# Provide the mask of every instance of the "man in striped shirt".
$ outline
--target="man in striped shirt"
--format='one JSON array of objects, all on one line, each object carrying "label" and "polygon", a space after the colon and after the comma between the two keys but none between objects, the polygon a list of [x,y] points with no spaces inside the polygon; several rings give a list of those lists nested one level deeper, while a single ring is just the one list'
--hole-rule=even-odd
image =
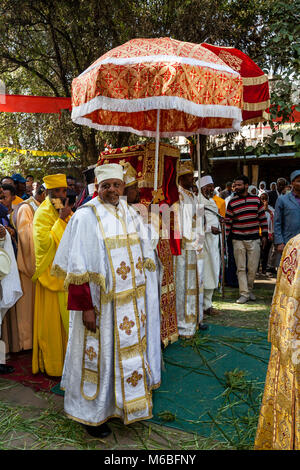
[{"label": "man in striped shirt", "polygon": [[243,175],[235,179],[235,195],[228,203],[226,214],[226,236],[231,232],[239,286],[240,296],[236,303],[242,304],[250,300],[257,300],[252,291],[256,273],[258,268],[260,257],[260,229],[262,240],[262,248],[267,244],[268,230],[267,220],[264,209],[259,197],[248,193],[249,179]]}]

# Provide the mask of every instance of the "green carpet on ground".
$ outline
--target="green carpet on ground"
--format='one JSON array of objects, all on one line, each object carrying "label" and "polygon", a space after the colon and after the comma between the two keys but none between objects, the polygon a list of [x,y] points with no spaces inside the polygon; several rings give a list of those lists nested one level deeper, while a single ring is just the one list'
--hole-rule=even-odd
[{"label": "green carpet on ground", "polygon": [[[269,357],[270,349],[266,334],[255,330],[214,325],[210,325],[209,330],[204,332],[199,332],[192,340],[181,340],[167,347],[164,353],[164,368],[161,387],[153,393],[153,418],[150,422],[179,429],[184,431],[219,440],[236,448],[249,448],[253,445]],[[57,385],[51,390],[55,393],[62,394]]]},{"label": "green carpet on ground", "polygon": [[191,340],[181,340],[168,347],[164,353],[165,370],[162,374],[162,385],[154,394],[154,416],[152,421],[158,424],[169,426],[206,437],[211,437],[225,442],[239,448],[247,448],[253,445],[269,357],[270,349],[266,334],[255,330],[210,325],[209,330],[205,332],[200,332]]}]

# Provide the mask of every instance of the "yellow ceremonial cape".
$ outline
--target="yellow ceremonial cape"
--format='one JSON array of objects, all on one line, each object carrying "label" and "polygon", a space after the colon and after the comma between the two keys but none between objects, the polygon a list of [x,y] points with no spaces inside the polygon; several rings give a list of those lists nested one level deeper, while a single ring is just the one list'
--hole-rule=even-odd
[{"label": "yellow ceremonial cape", "polygon": [[21,203],[25,202],[24,201],[23,199],[16,195],[12,203],[12,207],[14,208]]},{"label": "yellow ceremonial cape", "polygon": [[273,298],[269,322],[269,340],[272,345],[259,420],[255,443],[255,450],[300,450],[300,356],[299,352],[300,342],[300,234],[288,242],[283,252],[277,278],[276,287]]},{"label": "yellow ceremonial cape", "polygon": [[67,294],[64,290],[63,281],[55,277],[50,274],[51,267],[59,244],[70,217],[65,221],[59,218],[58,212],[47,197],[37,210],[34,217],[33,226],[33,235],[35,255],[35,273],[32,279],[36,284],[34,316],[33,346],[32,369],[34,374],[40,370],[51,376],[61,376],[63,367],[67,338],[69,321],[67,307]]},{"label": "yellow ceremonial cape", "polygon": [[226,205],[225,200],[216,195],[214,195],[213,198],[218,208],[219,214],[223,217],[225,217],[226,211]]}]

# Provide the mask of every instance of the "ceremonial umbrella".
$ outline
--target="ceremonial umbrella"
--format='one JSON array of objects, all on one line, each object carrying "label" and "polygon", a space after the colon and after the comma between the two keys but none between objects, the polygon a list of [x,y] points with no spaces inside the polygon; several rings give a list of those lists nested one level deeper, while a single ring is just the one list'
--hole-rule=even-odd
[{"label": "ceremonial umbrella", "polygon": [[243,82],[243,96],[242,125],[254,124],[268,120],[270,116],[267,110],[270,105],[270,97],[268,77],[249,56],[236,48],[215,46],[207,43],[200,44],[214,53],[233,69],[241,75]]},{"label": "ceremonial umbrella", "polygon": [[[222,61],[216,54],[199,44],[188,43],[168,38],[158,38],[156,39],[133,39],[122,45],[113,49],[102,56],[72,82],[72,119],[75,123],[84,124],[101,131],[124,131],[156,138],[155,171],[154,189],[157,189],[159,137],[171,137],[178,135],[204,134],[209,135],[238,131],[242,120],[242,80],[240,74]],[[199,138],[198,140],[198,170],[200,174]]]}]

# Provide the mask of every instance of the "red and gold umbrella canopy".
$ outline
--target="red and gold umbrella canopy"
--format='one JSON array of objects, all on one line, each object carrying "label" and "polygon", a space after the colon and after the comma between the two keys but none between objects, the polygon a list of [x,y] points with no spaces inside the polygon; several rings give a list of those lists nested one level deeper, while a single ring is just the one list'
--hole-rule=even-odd
[{"label": "red and gold umbrella canopy", "polygon": [[157,136],[157,114],[156,110],[160,110],[159,134],[162,138],[178,135],[204,134],[211,135],[235,131],[239,130],[242,117],[242,79],[239,73],[228,65],[214,53],[201,45],[183,42],[169,38],[159,38],[155,39],[133,39],[103,55],[78,77],[72,81],[72,118],[75,123],[87,125],[101,131],[125,131],[147,136]]},{"label": "red and gold umbrella canopy", "polygon": [[256,123],[265,121],[269,119],[269,114],[267,111],[270,105],[270,98],[268,76],[259,68],[257,64],[244,53],[236,48],[215,46],[203,42],[201,45],[217,55],[225,63],[240,74],[243,81],[243,110],[242,114],[243,120],[242,125],[254,124]]}]

